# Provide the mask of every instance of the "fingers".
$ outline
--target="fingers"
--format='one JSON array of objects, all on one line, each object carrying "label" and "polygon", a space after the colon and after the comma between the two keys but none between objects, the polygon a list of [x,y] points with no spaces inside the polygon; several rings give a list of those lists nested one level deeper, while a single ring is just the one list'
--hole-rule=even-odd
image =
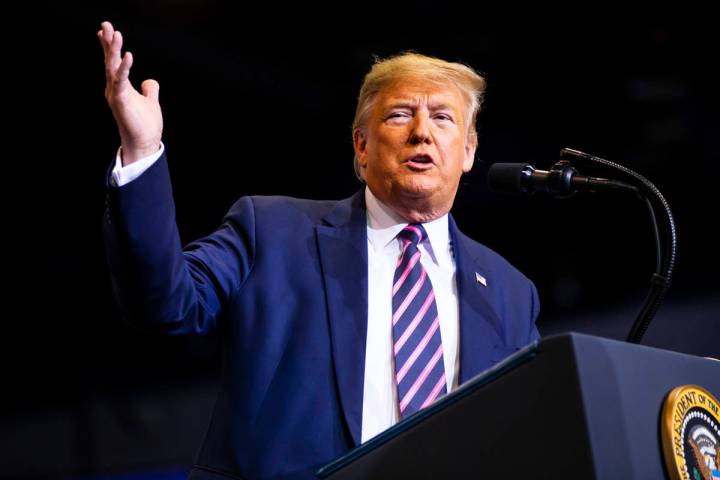
[{"label": "fingers", "polygon": [[115,30],[110,22],[105,21],[101,23],[101,30],[96,33],[103,48],[107,79],[110,80],[115,76],[117,70],[121,63],[121,51],[123,42],[123,38],[120,32]]},{"label": "fingers", "polygon": [[112,92],[112,97],[123,92],[128,84],[129,74],[133,61],[133,55],[127,51],[123,57],[122,52],[123,38],[120,31],[115,30],[110,22],[105,21],[101,23],[101,29],[96,33],[104,50],[106,80],[107,82],[106,95]]},{"label": "fingers", "polygon": [[103,31],[101,30],[100,29],[97,33],[97,35],[104,53],[105,53],[105,48],[103,36]]},{"label": "fingers", "polygon": [[115,72],[113,80],[116,87],[120,87],[121,90],[127,81],[128,81],[130,69],[133,63],[133,56],[131,52],[126,52],[124,56],[120,62],[118,67]]},{"label": "fingers", "polygon": [[109,44],[108,55],[106,58],[106,64],[113,72],[117,70],[120,65],[121,61],[121,49],[123,41],[122,35],[119,31],[115,31],[112,35],[111,40]]},{"label": "fingers", "polygon": [[101,23],[101,29],[98,33],[99,38],[105,54],[106,62],[109,48],[114,32],[114,28],[110,22],[105,21]]},{"label": "fingers", "polygon": [[143,95],[147,98],[159,103],[159,85],[157,81],[149,79],[142,82],[141,87]]}]

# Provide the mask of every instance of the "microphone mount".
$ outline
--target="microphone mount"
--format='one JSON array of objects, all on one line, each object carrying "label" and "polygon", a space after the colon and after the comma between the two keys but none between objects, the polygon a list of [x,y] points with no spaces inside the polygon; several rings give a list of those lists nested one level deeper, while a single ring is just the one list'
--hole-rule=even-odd
[{"label": "microphone mount", "polygon": [[545,192],[559,198],[569,198],[579,191],[597,192],[607,190],[624,190],[637,193],[639,189],[633,185],[616,180],[581,175],[568,159],[561,159],[552,166],[549,171],[539,170],[530,164],[510,163],[497,163],[492,165],[488,173],[488,179],[492,189],[501,193],[513,193],[532,194],[538,191]]},{"label": "microphone mount", "polygon": [[549,171],[536,170],[532,165],[526,164],[521,173],[521,191],[527,194],[531,194],[537,191],[542,191],[566,198],[575,194],[577,190],[573,189],[573,180],[578,175],[578,171],[566,160],[558,160]]},{"label": "microphone mount", "polygon": [[[675,221],[667,201],[654,184],[644,177],[628,168],[614,162],[573,149],[563,148],[560,155],[562,159],[573,159],[583,162],[592,163],[619,172],[637,187],[637,194],[646,204],[655,236],[656,268],[650,280],[650,289],[641,309],[627,337],[626,341],[639,344],[664,299],[670,286],[675,267],[677,252],[677,234]],[[659,227],[658,218],[662,219]]]},{"label": "microphone mount", "polygon": [[[657,188],[648,179],[621,165],[574,149],[566,148],[561,150],[560,159],[549,171],[536,170],[531,164],[493,164],[487,177],[501,188],[492,188],[496,191],[515,192],[531,194],[537,191],[544,191],[559,198],[567,198],[582,190],[595,192],[604,190],[631,191],[647,204],[655,238],[656,268],[651,278],[650,289],[641,309],[627,337],[628,342],[639,343],[660,306],[669,288],[676,263],[677,237],[675,222],[668,203]],[[571,160],[599,165],[604,168],[620,172],[626,180],[622,181],[581,175],[571,164]],[[661,229],[658,223],[658,218],[662,219]]]}]

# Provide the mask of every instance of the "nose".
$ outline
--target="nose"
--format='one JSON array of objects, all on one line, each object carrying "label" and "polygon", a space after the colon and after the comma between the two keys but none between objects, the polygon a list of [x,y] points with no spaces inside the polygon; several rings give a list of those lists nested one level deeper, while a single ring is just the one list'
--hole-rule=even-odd
[{"label": "nose", "polygon": [[432,143],[429,127],[429,120],[427,116],[421,112],[418,112],[415,116],[412,122],[408,141],[410,144],[415,145],[425,143]]}]

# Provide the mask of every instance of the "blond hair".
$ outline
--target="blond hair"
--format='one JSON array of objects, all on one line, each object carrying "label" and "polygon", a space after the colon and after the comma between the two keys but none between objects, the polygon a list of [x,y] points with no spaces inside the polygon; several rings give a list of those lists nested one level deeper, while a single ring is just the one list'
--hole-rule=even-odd
[{"label": "blond hair", "polygon": [[[365,77],[359,93],[355,115],[352,126],[353,133],[358,129],[364,128],[369,113],[379,92],[403,78],[422,78],[441,84],[453,84],[459,91],[465,103],[467,117],[465,123],[468,127],[468,140],[477,142],[476,117],[480,110],[486,86],[486,82],[483,76],[470,67],[466,65],[408,51],[382,60],[377,57],[375,63]],[[363,181],[357,156],[355,156],[354,163],[355,172],[358,178]]]}]

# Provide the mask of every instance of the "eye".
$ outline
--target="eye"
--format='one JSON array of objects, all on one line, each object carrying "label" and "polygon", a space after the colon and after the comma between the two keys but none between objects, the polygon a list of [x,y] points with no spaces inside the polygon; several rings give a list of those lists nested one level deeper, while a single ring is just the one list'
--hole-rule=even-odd
[{"label": "eye", "polygon": [[405,122],[410,119],[412,115],[410,112],[402,111],[391,111],[386,117],[386,121],[392,122],[396,123]]},{"label": "eye", "polygon": [[449,114],[443,113],[439,113],[434,116],[435,119],[443,121],[447,121],[451,122],[454,120],[453,119]]}]

